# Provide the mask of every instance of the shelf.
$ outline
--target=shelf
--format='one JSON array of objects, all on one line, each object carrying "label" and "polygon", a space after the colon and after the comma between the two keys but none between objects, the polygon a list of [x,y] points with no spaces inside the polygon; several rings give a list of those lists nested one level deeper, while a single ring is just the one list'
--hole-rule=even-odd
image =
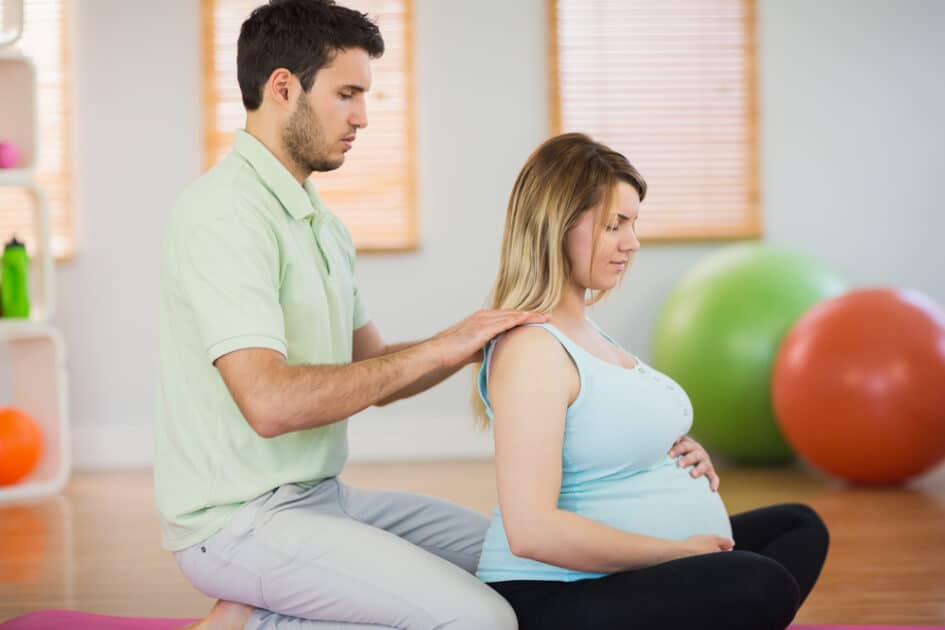
[{"label": "shelf", "polygon": [[0,169],[0,186],[19,187],[25,187],[31,185],[33,181],[34,173],[31,169],[25,169],[18,168],[14,169]]},{"label": "shelf", "polygon": [[23,28],[23,4],[22,0],[0,0],[0,47],[8,46],[14,43],[21,37]]},{"label": "shelf", "polygon": [[58,330],[48,324],[13,320],[0,320],[0,406],[13,406],[26,412],[36,421],[43,433],[43,453],[37,466],[26,478],[12,485],[0,486],[0,503],[33,498],[57,493],[66,485],[71,472],[71,444],[68,415],[64,344]]},{"label": "shelf", "polygon": [[38,121],[36,99],[36,74],[34,65],[29,59],[13,52],[0,52],[0,83],[3,87],[3,96],[0,100],[0,142],[12,142],[18,153],[18,160],[13,169],[22,170],[30,170],[35,166],[38,152]]},{"label": "shelf", "polygon": [[[18,154],[17,162],[9,168],[0,168],[0,186],[23,188],[32,196],[36,244],[31,242],[29,272],[30,318],[0,318],[0,405],[18,408],[31,416],[43,432],[43,450],[39,463],[26,478],[12,485],[0,486],[0,503],[24,500],[57,493],[66,485],[71,471],[71,445],[67,393],[64,343],[58,330],[46,323],[54,309],[54,284],[51,244],[50,212],[44,191],[32,181],[39,148],[36,69],[31,60],[12,50],[0,50],[0,83],[4,92],[0,100],[0,142],[12,142]],[[0,0],[0,47],[12,44],[21,37],[23,24],[23,0]]]},{"label": "shelf", "polygon": [[[37,244],[29,250],[29,278],[30,316],[26,321],[48,321],[53,314],[55,307],[55,291],[53,258],[51,248],[51,236],[50,213],[45,195],[40,187],[30,181],[18,184],[34,198],[34,224],[36,228]],[[7,241],[11,235],[0,234],[0,241]],[[17,320],[13,318],[8,319],[0,318],[0,322]],[[2,243],[0,243],[0,252],[2,252]]]},{"label": "shelf", "polygon": [[0,343],[4,343],[13,340],[44,338],[51,336],[57,336],[60,334],[56,328],[45,322],[26,319],[12,318],[0,318]]}]

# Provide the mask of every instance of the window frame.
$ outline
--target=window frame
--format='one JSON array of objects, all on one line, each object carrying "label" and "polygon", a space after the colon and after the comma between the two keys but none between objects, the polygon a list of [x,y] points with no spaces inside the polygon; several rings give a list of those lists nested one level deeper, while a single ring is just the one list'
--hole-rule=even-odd
[{"label": "window frame", "polygon": [[[759,119],[759,99],[757,29],[757,13],[756,0],[738,0],[744,8],[745,55],[746,121],[746,143],[745,150],[747,169],[745,185],[746,199],[746,211],[742,223],[731,230],[707,231],[704,225],[680,223],[673,227],[673,234],[642,234],[638,237],[644,242],[673,243],[684,243],[741,240],[757,240],[763,238],[763,223],[761,209],[761,199]],[[549,115],[550,135],[557,135],[563,132],[560,74],[560,55],[558,37],[558,0],[546,0],[548,77]]]}]

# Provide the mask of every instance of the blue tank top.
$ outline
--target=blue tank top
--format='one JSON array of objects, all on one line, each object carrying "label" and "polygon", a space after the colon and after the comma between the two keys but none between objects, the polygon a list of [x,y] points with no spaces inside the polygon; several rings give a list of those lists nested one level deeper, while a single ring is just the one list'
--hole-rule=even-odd
[{"label": "blue tank top", "polygon": [[[624,531],[679,541],[697,533],[731,537],[730,521],[719,494],[711,491],[707,477],[691,478],[689,468],[682,468],[667,454],[676,439],[688,432],[692,423],[692,407],[688,396],[676,382],[634,357],[637,366],[630,369],[604,361],[578,345],[551,324],[535,324],[552,334],[569,354],[578,371],[581,389],[566,413],[562,454],[562,477],[558,507]],[[486,582],[517,580],[571,581],[600,577],[605,574],[580,572],[512,555],[499,510],[496,506],[483,546],[476,576]],[[489,418],[495,420],[488,397],[488,373],[495,340],[487,344],[477,384]],[[619,348],[616,342],[600,330],[605,339]]]}]

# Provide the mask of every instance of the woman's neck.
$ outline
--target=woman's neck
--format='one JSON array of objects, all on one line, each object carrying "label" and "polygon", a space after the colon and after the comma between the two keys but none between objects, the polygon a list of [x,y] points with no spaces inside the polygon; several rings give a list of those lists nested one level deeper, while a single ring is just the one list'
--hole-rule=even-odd
[{"label": "woman's neck", "polygon": [[559,304],[551,311],[551,323],[563,328],[580,329],[586,325],[585,315],[586,303],[586,289],[582,286],[570,282]]}]

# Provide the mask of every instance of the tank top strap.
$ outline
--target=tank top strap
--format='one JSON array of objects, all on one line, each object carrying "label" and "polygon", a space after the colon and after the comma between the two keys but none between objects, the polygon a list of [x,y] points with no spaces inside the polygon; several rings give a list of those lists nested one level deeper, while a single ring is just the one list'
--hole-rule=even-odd
[{"label": "tank top strap", "polygon": [[602,337],[616,347],[628,354],[630,354],[625,348],[605,331],[594,321],[587,316],[586,320]]},{"label": "tank top strap", "polygon": [[589,318],[585,319],[602,337],[621,351],[634,359],[638,366],[645,365],[636,354],[632,353],[623,346],[615,339],[606,332],[595,322]]},{"label": "tank top strap", "polygon": [[525,325],[531,327],[539,327],[544,329],[554,336],[565,349],[571,357],[573,361],[577,364],[582,353],[580,348],[559,329],[552,324],[548,323],[537,323]]},{"label": "tank top strap", "polygon": [[484,405],[486,413],[490,420],[494,420],[492,409],[488,396],[488,377],[492,356],[496,343],[501,336],[500,334],[486,342],[483,351],[483,358],[477,378],[477,388],[479,396]]}]

